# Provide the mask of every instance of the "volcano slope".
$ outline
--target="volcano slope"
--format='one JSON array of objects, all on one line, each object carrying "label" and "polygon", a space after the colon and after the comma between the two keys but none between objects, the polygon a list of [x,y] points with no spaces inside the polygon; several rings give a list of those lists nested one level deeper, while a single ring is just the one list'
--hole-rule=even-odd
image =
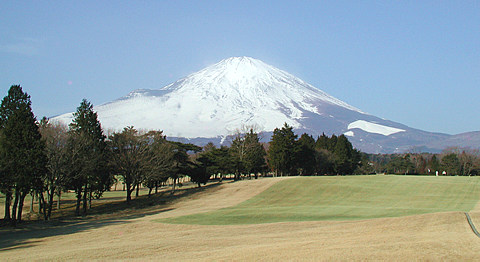
[{"label": "volcano slope", "polygon": [[[227,183],[199,193],[165,207],[152,214],[130,218],[88,221],[80,225],[66,225],[39,229],[19,230],[13,234],[0,231],[0,237],[11,238],[13,244],[0,246],[1,259],[33,260],[112,259],[165,260],[276,260],[294,259],[299,260],[364,259],[401,260],[472,260],[477,257],[480,249],[480,239],[473,234],[462,211],[469,211],[475,223],[479,220],[480,208],[474,204],[478,203],[480,182],[479,178],[449,177],[360,176],[356,177],[329,177],[281,179],[273,178]],[[266,219],[273,215],[281,215],[282,219]],[[228,216],[236,212],[244,213],[236,217]],[[319,221],[308,221],[322,218],[327,220]],[[316,209],[327,209],[320,212]],[[246,208],[247,203],[252,210]]]}]

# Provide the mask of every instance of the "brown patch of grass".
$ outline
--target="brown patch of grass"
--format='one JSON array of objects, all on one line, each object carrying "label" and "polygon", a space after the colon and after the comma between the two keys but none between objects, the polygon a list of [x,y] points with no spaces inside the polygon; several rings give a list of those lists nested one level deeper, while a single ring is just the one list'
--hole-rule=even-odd
[{"label": "brown patch of grass", "polygon": [[[0,230],[0,251],[2,260],[88,260],[92,259],[107,260],[159,260],[164,261],[193,260],[205,261],[220,260],[398,260],[477,260],[480,241],[471,231],[462,212],[451,212],[419,215],[399,218],[384,218],[359,221],[332,221],[279,223],[252,225],[214,226],[186,225],[174,225],[152,222],[152,219],[181,215],[233,205],[251,197],[278,181],[278,179],[262,179],[255,181],[244,181],[223,184],[199,190],[156,206],[149,206],[148,199],[138,207],[120,215],[113,209],[111,214],[93,215],[89,218],[67,221],[60,221],[55,225],[37,223],[22,229]],[[119,205],[117,210],[121,211],[124,206]]]}]

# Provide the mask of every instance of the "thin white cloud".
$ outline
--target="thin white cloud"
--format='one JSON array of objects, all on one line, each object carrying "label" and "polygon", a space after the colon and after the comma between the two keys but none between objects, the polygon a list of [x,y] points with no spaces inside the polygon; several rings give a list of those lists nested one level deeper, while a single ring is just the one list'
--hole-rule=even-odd
[{"label": "thin white cloud", "polygon": [[0,52],[12,53],[16,54],[25,55],[35,55],[39,53],[40,45],[41,45],[43,41],[38,39],[30,38],[20,38],[17,43],[4,44],[0,44]]}]

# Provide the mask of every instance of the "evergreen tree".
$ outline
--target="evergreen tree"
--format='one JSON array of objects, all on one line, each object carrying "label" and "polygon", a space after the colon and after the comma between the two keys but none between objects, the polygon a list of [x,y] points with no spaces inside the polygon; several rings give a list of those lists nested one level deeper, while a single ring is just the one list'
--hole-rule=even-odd
[{"label": "evergreen tree", "polygon": [[83,215],[87,214],[87,200],[91,200],[93,196],[100,197],[103,192],[109,189],[112,183],[112,178],[107,167],[107,155],[105,136],[101,127],[97,114],[93,109],[93,105],[84,99],[73,115],[74,117],[73,121],[70,125],[68,146],[70,154],[69,185],[71,189],[75,190],[77,198],[76,210],[76,214],[80,215],[80,203],[83,202]]},{"label": "evergreen tree", "polygon": [[294,174],[296,166],[296,156],[298,151],[298,147],[296,141],[297,136],[293,133],[293,127],[290,127],[286,122],[281,129],[276,128],[273,133],[268,152],[268,162],[270,167],[277,175],[280,174],[281,176],[286,175],[290,175]]},{"label": "evergreen tree", "polygon": [[445,155],[444,155],[441,160],[441,168],[448,173],[446,174],[448,175],[459,175],[461,170],[461,165],[456,153],[449,153]]},{"label": "evergreen tree", "polygon": [[329,140],[328,136],[325,135],[325,133],[322,133],[322,135],[318,137],[315,143],[315,148],[318,149],[323,149],[328,150],[328,146]]},{"label": "evergreen tree", "polygon": [[353,149],[352,145],[343,134],[337,138],[336,144],[333,151],[335,158],[335,169],[337,174],[346,175],[352,174],[354,169]]},{"label": "evergreen tree", "polygon": [[428,164],[429,168],[430,168],[431,172],[436,173],[437,171],[440,172],[440,163],[436,155],[434,154],[430,160]]},{"label": "evergreen tree", "polygon": [[300,170],[300,174],[305,175],[313,175],[315,172],[316,161],[315,157],[316,151],[315,152],[316,143],[313,137],[305,133],[298,139],[299,151],[297,156],[298,162],[298,166]]},{"label": "evergreen tree", "polygon": [[253,132],[253,129],[250,129],[250,132],[246,134],[244,138],[245,142],[246,150],[244,160],[245,169],[248,174],[255,174],[255,178],[258,178],[258,173],[263,171],[266,165],[265,160],[266,153],[264,148],[260,141],[257,133]]},{"label": "evergreen tree", "polygon": [[265,156],[266,154],[262,144],[259,141],[258,134],[251,129],[248,133],[244,134],[237,134],[230,148],[232,155],[233,162],[235,170],[235,180],[240,179],[240,174],[246,174],[251,175],[253,172],[257,178],[257,173],[262,171],[265,165]]},{"label": "evergreen tree", "polygon": [[410,157],[409,153],[404,155],[393,155],[391,160],[386,164],[386,170],[388,173],[399,174],[410,174],[414,171],[415,167],[413,163],[410,161]]},{"label": "evergreen tree", "polygon": [[324,175],[328,174],[332,174],[335,172],[334,169],[334,163],[335,161],[333,153],[329,151],[326,149],[316,149],[315,157],[316,161],[316,173]]},{"label": "evergreen tree", "polygon": [[202,157],[196,158],[196,162],[192,162],[190,165],[190,169],[188,173],[190,177],[192,182],[197,183],[198,187],[201,187],[201,183],[206,184],[210,178],[211,174],[207,172],[207,168],[211,163],[208,158]]},{"label": "evergreen tree", "polygon": [[[0,108],[0,145],[1,191],[6,195],[5,212],[5,220],[11,220],[13,225],[21,221],[24,200],[27,194],[37,186],[42,184],[41,179],[45,171],[46,159],[44,151],[44,146],[35,117],[31,109],[31,105],[30,96],[22,91],[21,86],[15,85],[9,89],[8,94],[2,101]],[[10,209],[12,198],[14,202],[10,214]]]},{"label": "evergreen tree", "polygon": [[354,171],[354,174],[360,175],[369,174],[375,173],[375,168],[374,163],[372,163],[369,159],[368,154],[362,152],[355,149],[353,151],[353,155],[354,163],[356,163],[356,167]]},{"label": "evergreen tree", "polygon": [[172,167],[170,173],[170,177],[173,180],[172,195],[175,191],[178,179],[184,176],[189,175],[189,173],[192,169],[192,163],[189,158],[188,152],[191,152],[195,153],[201,151],[202,148],[197,146],[190,143],[186,144],[178,142],[169,142],[173,147]]},{"label": "evergreen tree", "polygon": [[204,149],[204,152],[202,152],[201,156],[207,164],[206,172],[210,175],[216,175],[220,174],[220,179],[223,179],[224,175],[230,174],[235,172],[234,160],[229,148],[225,146],[221,146],[219,149],[211,145],[209,147]]},{"label": "evergreen tree", "polygon": [[337,136],[333,134],[327,141],[327,150],[334,153],[335,149],[337,142],[338,138]]},{"label": "evergreen tree", "polygon": [[333,147],[331,145],[332,142],[330,138],[323,133],[318,137],[315,143],[315,156],[316,168],[315,172],[322,174],[334,174],[334,157],[332,152],[329,148]]}]

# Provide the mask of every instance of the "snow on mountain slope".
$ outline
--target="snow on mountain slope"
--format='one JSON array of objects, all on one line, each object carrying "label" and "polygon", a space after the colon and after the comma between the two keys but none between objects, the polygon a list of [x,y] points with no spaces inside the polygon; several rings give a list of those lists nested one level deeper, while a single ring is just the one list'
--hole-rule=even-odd
[{"label": "snow on mountain slope", "polygon": [[356,128],[361,129],[367,132],[372,133],[380,134],[386,136],[387,136],[400,132],[405,132],[405,130],[401,129],[373,123],[366,121],[362,120],[358,120],[354,122],[353,122],[348,125],[348,129],[354,129]]},{"label": "snow on mountain slope", "polygon": [[[331,96],[288,73],[267,64],[259,60],[247,57],[232,57],[199,71],[158,90],[137,90],[122,98],[112,102],[95,107],[104,128],[119,130],[124,127],[133,125],[137,128],[148,129],[162,129],[169,136],[192,138],[197,137],[213,137],[232,134],[242,126],[256,126],[265,131],[270,131],[286,122],[296,128],[301,128],[302,124],[299,120],[303,119],[305,111],[318,115],[322,114],[318,104],[327,104],[340,107],[360,113],[360,110],[341,101]],[[55,118],[66,122],[71,121],[70,113]]]},{"label": "snow on mountain slope", "polygon": [[[213,140],[220,144],[226,136],[233,134],[242,127],[254,126],[258,132],[265,132],[266,138],[276,128],[286,123],[295,128],[297,135],[305,132],[314,136],[325,134],[347,134],[355,147],[366,152],[377,153],[386,153],[407,150],[413,145],[423,145],[439,139],[445,139],[448,135],[431,133],[413,129],[401,124],[386,120],[364,113],[360,110],[331,96],[296,77],[259,60],[247,57],[232,57],[219,62],[162,88],[153,90],[149,89],[140,89],[133,91],[126,96],[94,108],[104,129],[120,130],[127,126],[133,126],[138,129],[161,130],[170,138],[188,139],[191,143],[202,145]],[[72,112],[52,119],[69,124],[72,119]]]}]

